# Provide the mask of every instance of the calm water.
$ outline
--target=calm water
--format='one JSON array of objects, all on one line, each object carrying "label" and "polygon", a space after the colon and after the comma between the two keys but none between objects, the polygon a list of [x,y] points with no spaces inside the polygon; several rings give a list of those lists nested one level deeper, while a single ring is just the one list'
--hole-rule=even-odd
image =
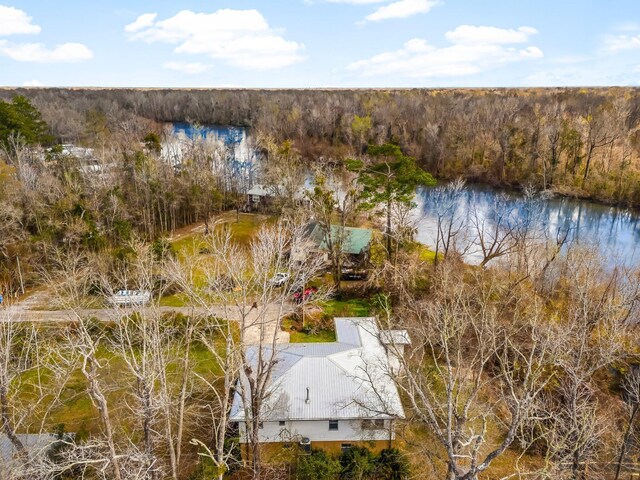
[{"label": "calm water", "polygon": [[[610,259],[611,265],[640,266],[640,253],[637,248],[640,244],[640,217],[638,213],[625,209],[609,207],[582,200],[557,197],[552,197],[536,203],[536,210],[542,230],[555,239],[557,233],[568,232],[567,240],[583,245],[594,245]],[[516,216],[521,205],[522,196],[514,193],[504,193],[487,186],[467,185],[455,203],[456,215],[468,226],[476,210],[480,219],[487,221],[488,225],[495,224],[494,202],[497,195],[505,194],[507,208],[513,209]],[[416,197],[416,215],[421,218],[418,224],[418,240],[431,247],[435,246],[436,238],[436,192],[433,188],[420,190]],[[470,257],[474,258],[474,252],[470,252]]]},{"label": "calm water", "polygon": [[172,123],[174,135],[179,137],[183,136],[191,140],[198,139],[211,139],[222,142],[226,145],[247,145],[248,133],[247,128],[241,127],[219,125],[196,125],[185,122]]},{"label": "calm water", "polygon": [[[640,253],[636,250],[640,242],[640,214],[629,210],[609,207],[581,200],[554,197],[538,202],[537,209],[541,226],[552,239],[559,232],[568,231],[568,240],[583,245],[596,245],[601,252],[609,258],[611,265],[622,264],[629,266],[640,266]],[[225,164],[231,167],[236,174],[246,178],[249,185],[260,182],[256,177],[257,153],[251,141],[248,129],[241,127],[210,125],[196,127],[187,123],[172,123],[174,141],[170,144],[174,148],[186,142],[202,142],[212,145],[224,145],[226,153]],[[490,187],[477,185],[467,185],[455,204],[456,215],[469,226],[474,211],[490,226],[495,219],[494,202],[497,195],[506,194],[506,207],[517,212],[522,197],[514,193],[504,193]],[[435,210],[436,206],[435,189],[420,189],[416,196],[417,206],[414,213],[419,219],[417,239],[430,247],[435,247],[436,235]],[[472,262],[478,255],[472,251],[467,256]],[[474,234],[467,232],[467,242]]]},{"label": "calm water", "polygon": [[256,150],[251,143],[247,128],[221,125],[195,125],[184,122],[170,124],[171,134],[168,141],[163,146],[163,154],[173,163],[179,163],[186,149],[194,144],[200,144],[212,150],[223,152],[227,160],[239,164],[254,164],[256,159]]},{"label": "calm water", "polygon": [[214,169],[217,174],[235,185],[241,185],[245,188],[249,188],[255,181],[258,159],[258,152],[252,143],[247,128],[221,125],[195,125],[183,122],[168,125],[169,133],[168,140],[162,145],[162,156],[173,165],[181,164],[186,154],[193,148],[205,149],[214,160]]}]

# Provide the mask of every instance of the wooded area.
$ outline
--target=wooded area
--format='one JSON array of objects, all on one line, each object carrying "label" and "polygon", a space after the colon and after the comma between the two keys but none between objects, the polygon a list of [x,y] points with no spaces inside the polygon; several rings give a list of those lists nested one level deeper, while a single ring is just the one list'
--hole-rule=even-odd
[{"label": "wooded area", "polygon": [[[0,289],[22,300],[23,291],[47,290],[49,307],[71,315],[67,322],[30,322],[31,311],[0,307],[0,420],[3,434],[19,453],[7,478],[171,479],[369,479],[446,478],[450,480],[513,478],[620,479],[640,470],[640,386],[638,337],[640,278],[637,270],[611,264],[593,248],[568,243],[566,230],[551,231],[541,222],[539,190],[548,189],[629,205],[640,205],[638,132],[640,107],[635,89],[319,91],[259,91],[22,89],[0,91],[6,102],[0,102]],[[413,344],[405,351],[391,341],[403,372],[393,377],[406,409],[406,419],[398,419],[397,446],[376,454],[357,447],[339,457],[287,447],[275,461],[264,455],[258,440],[268,383],[277,365],[276,348],[282,334],[327,335],[327,316],[376,316],[382,328],[408,330]],[[178,165],[162,156],[169,120],[250,126],[260,158],[260,180],[274,188],[268,212],[244,214],[247,180],[230,168],[230,150],[223,145],[195,140],[186,143]],[[374,230],[368,254],[366,279],[343,280],[342,235],[326,243],[327,262],[313,255],[298,263],[290,252],[306,248],[305,229],[313,219],[325,234],[335,227],[357,226]],[[492,224],[472,209],[464,218],[452,207],[466,185],[460,176],[523,189],[515,207],[496,195]],[[435,252],[415,241],[416,219],[411,215],[416,187],[455,177],[436,186]],[[104,307],[105,300],[122,288],[153,292],[147,308]],[[237,427],[229,422],[232,396],[243,397],[250,457],[240,458]],[[59,441],[51,455],[33,455],[20,435],[55,432]],[[317,288],[309,302],[293,303],[292,297],[311,284]],[[91,159],[68,152],[63,142],[91,149]],[[259,362],[248,359],[247,345],[258,345]],[[470,249],[480,257],[476,265],[464,263]],[[278,271],[290,274],[281,285],[272,280]],[[300,195],[310,174],[315,184]]]},{"label": "wooded area", "polygon": [[41,110],[54,135],[66,141],[76,142],[87,135],[85,120],[95,112],[101,112],[112,127],[124,128],[137,117],[159,122],[186,121],[201,123],[245,126],[281,141],[292,140],[308,161],[339,158],[352,151],[362,151],[368,143],[396,142],[434,176],[451,179],[461,175],[468,179],[515,187],[526,184],[567,194],[592,198],[603,202],[634,206],[640,205],[638,131],[640,112],[638,88],[607,88],[338,90],[76,89],[0,89],[0,98],[8,99],[17,94],[26,95]]}]

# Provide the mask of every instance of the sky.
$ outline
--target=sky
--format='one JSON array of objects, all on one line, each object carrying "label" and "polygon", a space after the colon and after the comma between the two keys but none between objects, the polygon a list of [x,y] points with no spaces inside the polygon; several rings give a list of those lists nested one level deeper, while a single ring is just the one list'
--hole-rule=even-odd
[{"label": "sky", "polygon": [[640,85],[640,0],[326,0],[142,1],[0,0],[0,86],[186,87],[316,88],[321,87],[499,87]]}]

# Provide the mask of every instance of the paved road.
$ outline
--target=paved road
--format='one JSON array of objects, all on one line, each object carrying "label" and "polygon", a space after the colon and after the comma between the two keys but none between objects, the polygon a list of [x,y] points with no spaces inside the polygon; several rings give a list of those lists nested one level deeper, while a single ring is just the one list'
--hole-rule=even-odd
[{"label": "paved road", "polygon": [[[188,315],[210,315],[238,322],[241,320],[240,310],[236,306],[225,309],[221,306],[211,306],[206,308],[174,307],[122,308],[84,309],[76,311],[66,310],[47,310],[29,309],[28,305],[20,304],[0,308],[0,318],[12,321],[35,322],[64,322],[77,321],[77,314],[85,318],[92,317],[104,321],[115,321],[123,315],[137,310],[147,311],[151,313],[158,310],[163,313],[173,312]],[[245,317],[245,342],[251,344],[259,344],[262,333],[266,342],[270,343],[274,333],[277,332],[277,343],[289,343],[289,333],[280,330],[280,319],[293,311],[293,305],[288,303],[282,306],[273,304],[255,309],[249,309]]]}]

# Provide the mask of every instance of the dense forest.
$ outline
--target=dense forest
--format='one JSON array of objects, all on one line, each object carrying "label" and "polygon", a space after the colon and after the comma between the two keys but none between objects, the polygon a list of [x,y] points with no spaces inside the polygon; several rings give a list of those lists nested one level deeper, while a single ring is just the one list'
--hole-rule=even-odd
[{"label": "dense forest", "polygon": [[640,205],[638,127],[640,123],[640,98],[635,88],[556,88],[552,89],[466,89],[348,90],[273,90],[77,89],[0,89],[0,98],[9,99],[17,93],[30,98],[51,127],[51,133],[59,139],[76,142],[87,138],[85,120],[98,112],[104,116],[105,128],[125,130],[135,118],[157,122],[188,121],[192,122],[244,126],[280,141],[291,140],[308,162],[360,152],[370,143],[395,142],[431,173],[440,178],[464,177],[498,185],[517,187],[527,184],[565,194],[591,198],[602,202],[631,206]]}]

